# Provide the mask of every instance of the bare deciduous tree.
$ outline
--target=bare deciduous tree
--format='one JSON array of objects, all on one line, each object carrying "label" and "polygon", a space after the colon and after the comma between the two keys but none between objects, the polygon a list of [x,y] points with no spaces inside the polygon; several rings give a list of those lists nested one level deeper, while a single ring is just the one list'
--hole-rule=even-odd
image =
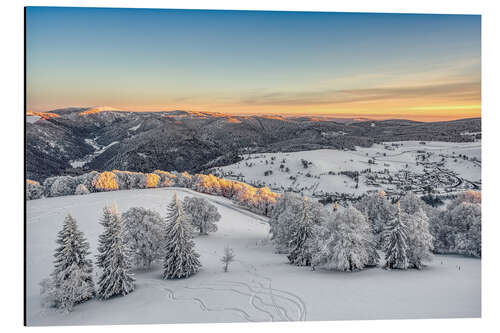
[{"label": "bare deciduous tree", "polygon": [[224,254],[221,259],[224,265],[224,272],[228,272],[228,269],[231,262],[233,262],[235,257],[233,249],[228,246],[227,245],[224,249]]}]

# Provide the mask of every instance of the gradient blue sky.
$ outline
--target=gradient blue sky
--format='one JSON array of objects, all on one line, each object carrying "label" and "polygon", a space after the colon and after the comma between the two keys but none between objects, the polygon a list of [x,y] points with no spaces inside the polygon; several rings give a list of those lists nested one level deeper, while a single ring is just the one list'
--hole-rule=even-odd
[{"label": "gradient blue sky", "polygon": [[424,120],[461,118],[465,116],[481,116],[481,16],[286,12],[79,8],[27,7],[27,97],[29,110],[43,111],[61,107],[108,105],[122,109],[143,111],[150,110],[182,109],[236,113],[328,114],[343,116],[362,116],[380,118],[407,118]]}]

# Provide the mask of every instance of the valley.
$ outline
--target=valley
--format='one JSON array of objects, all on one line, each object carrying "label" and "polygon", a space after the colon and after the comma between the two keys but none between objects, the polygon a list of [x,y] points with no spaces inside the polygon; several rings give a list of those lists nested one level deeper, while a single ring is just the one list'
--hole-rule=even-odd
[{"label": "valley", "polygon": [[150,172],[156,169],[196,173],[239,162],[244,154],[285,153],[326,149],[352,151],[357,147],[368,148],[377,143],[415,140],[453,142],[473,142],[480,137],[481,119],[470,119],[442,122],[427,123],[403,120],[374,121],[363,119],[344,119],[312,117],[254,116],[239,116],[216,113],[184,111],[140,112],[115,111],[109,107],[97,108],[67,108],[28,116],[26,126],[27,178],[39,181],[51,176],[62,175],[77,175],[93,170],[99,171],[116,169],[143,172]]}]

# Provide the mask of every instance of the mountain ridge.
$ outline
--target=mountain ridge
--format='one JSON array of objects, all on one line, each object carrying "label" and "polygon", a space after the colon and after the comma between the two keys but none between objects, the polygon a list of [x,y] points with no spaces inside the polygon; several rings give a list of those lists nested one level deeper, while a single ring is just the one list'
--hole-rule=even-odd
[{"label": "mountain ridge", "polygon": [[[106,170],[117,169],[146,172],[150,172],[156,169],[198,172],[221,165],[235,163],[242,153],[310,150],[327,148],[332,149],[353,149],[357,146],[365,147],[377,142],[386,141],[420,140],[433,141],[453,141],[462,142],[472,139],[461,134],[481,132],[481,119],[471,119],[443,122],[417,122],[408,120],[364,121],[341,122],[332,120],[298,119],[263,115],[243,116],[193,111],[175,110],[159,112],[95,111],[91,108],[69,108],[53,110],[47,113],[57,117],[43,117],[33,122],[26,122],[26,165],[28,178],[38,180],[56,175],[81,173],[91,170]],[[72,163],[81,167],[73,168],[71,162],[77,160],[82,161],[86,163]],[[90,155],[94,154],[97,148],[103,151],[90,159]]]}]

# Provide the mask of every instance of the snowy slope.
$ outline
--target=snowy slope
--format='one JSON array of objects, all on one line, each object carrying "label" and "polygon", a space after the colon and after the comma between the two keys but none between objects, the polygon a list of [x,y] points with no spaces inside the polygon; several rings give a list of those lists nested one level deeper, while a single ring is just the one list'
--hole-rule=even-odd
[{"label": "snowy slope", "polygon": [[42,118],[39,116],[33,116],[27,115],[26,117],[26,121],[29,123],[34,123],[40,119]]},{"label": "snowy slope", "polygon": [[[96,193],[84,196],[55,197],[27,202],[27,319],[29,325],[126,324],[208,322],[368,319],[480,317],[480,260],[455,256],[438,256],[430,267],[422,271],[388,271],[378,268],[352,273],[330,272],[290,266],[284,255],[275,254],[269,241],[267,219],[235,206],[227,199],[200,194],[186,189],[162,188],[156,189]],[[218,233],[196,237],[195,241],[203,266],[199,273],[190,278],[176,281],[160,280],[161,270],[159,266],[149,271],[136,271],[136,290],[129,295],[105,301],[93,300],[77,306],[71,314],[64,314],[41,308],[38,282],[51,273],[56,234],[67,212],[71,212],[90,241],[91,251],[95,255],[98,236],[102,229],[98,222],[104,205],[116,203],[121,213],[134,205],[155,209],[163,215],[175,190],[181,198],[187,195],[203,196],[214,202],[222,216]],[[233,263],[228,273],[223,273],[220,258],[226,244],[234,249],[237,261]]]}]

